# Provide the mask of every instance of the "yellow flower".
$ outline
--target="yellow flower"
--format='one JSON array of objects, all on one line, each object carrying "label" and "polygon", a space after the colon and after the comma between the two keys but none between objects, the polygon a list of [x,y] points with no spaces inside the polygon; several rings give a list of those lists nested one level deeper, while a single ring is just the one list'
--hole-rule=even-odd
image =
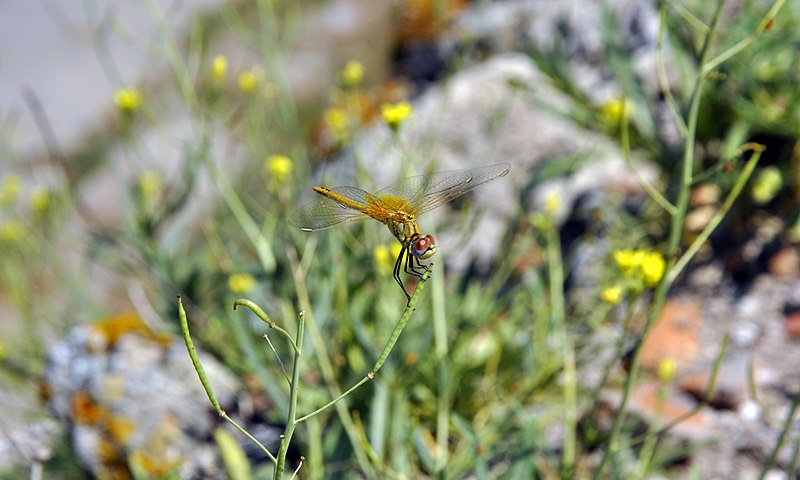
[{"label": "yellow flower", "polygon": [[21,240],[24,235],[24,226],[19,220],[7,220],[0,223],[0,242],[11,243],[15,243]]},{"label": "yellow flower", "polygon": [[545,206],[544,204],[545,211],[550,217],[554,217],[557,213],[560,206],[560,200],[559,195],[553,192],[547,195],[545,199]]},{"label": "yellow flower", "polygon": [[348,130],[349,118],[348,114],[344,109],[333,107],[328,107],[323,114],[323,119],[335,141],[342,143],[348,139]]},{"label": "yellow flower", "polygon": [[389,246],[382,244],[376,246],[373,251],[373,259],[379,270],[387,272],[393,269],[396,259],[400,253],[402,246],[399,242],[394,242]]},{"label": "yellow flower", "polygon": [[381,114],[384,121],[393,131],[397,131],[401,123],[411,116],[413,113],[413,109],[410,103],[406,101],[402,101],[394,104],[385,103],[381,105]]},{"label": "yellow flower", "polygon": [[281,183],[285,182],[290,176],[293,170],[293,163],[291,159],[284,155],[270,155],[265,162],[264,167],[268,174]]},{"label": "yellow flower", "polygon": [[245,93],[252,93],[264,78],[264,73],[262,69],[257,67],[252,68],[252,69],[241,72],[238,77],[238,85],[241,91]]},{"label": "yellow flower", "polygon": [[618,250],[613,253],[613,257],[621,272],[626,276],[632,276],[640,266],[644,258],[645,252],[641,250],[624,249],[622,250]]},{"label": "yellow flower", "polygon": [[362,82],[364,74],[364,67],[360,62],[354,61],[349,61],[340,73],[341,84],[347,87],[354,87],[358,85]]},{"label": "yellow flower", "polygon": [[256,282],[255,278],[248,273],[237,273],[229,276],[228,285],[230,291],[235,294],[242,294],[251,292],[255,288]]},{"label": "yellow flower", "polygon": [[160,175],[156,172],[152,170],[145,170],[138,179],[138,187],[140,193],[145,200],[152,200],[162,190],[162,180]]},{"label": "yellow flower", "polygon": [[666,357],[659,362],[658,369],[658,376],[659,380],[663,383],[668,383],[674,378],[677,367],[676,363],[671,357]]},{"label": "yellow flower", "polygon": [[400,254],[401,251],[403,247],[399,242],[393,242],[390,248],[391,257],[392,261],[396,260],[396,259]]},{"label": "yellow flower", "polygon": [[29,198],[29,204],[32,211],[39,215],[43,215],[49,207],[51,196],[49,190],[41,186],[37,186],[32,191]]},{"label": "yellow flower", "polygon": [[137,89],[131,88],[123,88],[117,90],[114,95],[114,103],[121,112],[126,113],[132,113],[136,111],[141,107],[142,101],[141,93]]},{"label": "yellow flower", "polygon": [[665,272],[666,268],[666,262],[662,254],[658,252],[649,252],[645,254],[641,264],[641,269],[643,273],[645,286],[654,287],[659,283]]},{"label": "yellow flower", "polygon": [[618,304],[622,298],[622,294],[623,292],[622,288],[618,286],[614,286],[605,289],[602,293],[602,297],[605,302],[614,305]]},{"label": "yellow flower", "polygon": [[214,57],[211,68],[211,74],[212,80],[218,83],[223,81],[226,77],[227,73],[228,62],[227,58],[223,55],[218,55]]},{"label": "yellow flower", "polygon": [[11,204],[15,202],[21,188],[21,183],[18,177],[12,175],[5,178],[2,185],[0,188],[0,206],[3,206]]},{"label": "yellow flower", "polygon": [[373,257],[374,263],[383,268],[388,268],[391,262],[389,248],[383,244],[379,244],[374,248],[373,253]]},{"label": "yellow flower", "polygon": [[623,99],[618,98],[607,101],[600,108],[600,117],[602,122],[609,128],[615,128],[620,125],[621,120],[626,120],[630,117],[633,106],[631,102],[627,98]]}]

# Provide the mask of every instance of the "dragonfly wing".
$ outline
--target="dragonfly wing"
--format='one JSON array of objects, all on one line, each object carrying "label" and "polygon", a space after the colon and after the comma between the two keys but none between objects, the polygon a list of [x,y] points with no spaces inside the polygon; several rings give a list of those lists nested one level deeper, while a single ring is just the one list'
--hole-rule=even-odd
[{"label": "dragonfly wing", "polygon": [[377,192],[373,195],[379,199],[384,199],[388,196],[405,200],[406,204],[404,208],[410,213],[417,215],[426,212],[455,199],[483,184],[496,178],[507,175],[510,170],[510,164],[502,163],[463,170],[439,172],[428,175],[413,176],[403,179]]},{"label": "dragonfly wing", "polygon": [[[369,193],[354,187],[336,187],[325,191],[333,193],[331,197],[320,194],[320,197],[298,208],[289,218],[289,223],[305,231],[313,231],[327,228],[342,223],[366,218],[370,210],[367,206],[376,204],[377,199]],[[340,197],[340,201],[333,199]]]}]

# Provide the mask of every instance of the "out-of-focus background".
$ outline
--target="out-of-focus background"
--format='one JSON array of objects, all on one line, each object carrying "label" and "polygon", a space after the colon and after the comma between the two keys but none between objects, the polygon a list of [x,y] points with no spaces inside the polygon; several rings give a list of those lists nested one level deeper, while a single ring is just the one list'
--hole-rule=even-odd
[{"label": "out-of-focus background", "polygon": [[798,478],[800,428],[794,414],[800,398],[796,365],[800,364],[800,146],[800,5],[790,1],[353,0],[145,1],[10,0],[0,10],[0,478],[272,478],[275,465],[259,446],[219,418],[201,387],[181,336],[176,295],[181,295],[199,357],[223,410],[274,455],[294,406],[288,384],[294,362],[291,344],[248,310],[230,308],[236,298],[251,299],[293,338],[305,311],[297,417],[313,412],[367,375],[406,308],[406,298],[391,274],[400,247],[385,227],[369,219],[310,234],[286,221],[295,209],[315,199],[311,186],[356,186],[372,193],[405,177],[509,162],[511,172],[417,218],[423,234],[433,233],[438,249],[429,281],[402,274],[409,291],[422,286],[412,317],[377,376],[334,406],[299,423],[289,443],[285,472],[303,478]]}]

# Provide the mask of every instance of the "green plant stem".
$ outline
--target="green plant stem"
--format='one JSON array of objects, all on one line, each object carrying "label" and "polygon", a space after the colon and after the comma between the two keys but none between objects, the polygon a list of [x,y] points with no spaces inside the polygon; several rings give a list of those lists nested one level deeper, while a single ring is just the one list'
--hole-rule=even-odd
[{"label": "green plant stem", "polygon": [[744,188],[747,182],[751,176],[757,164],[764,149],[762,145],[752,144],[750,148],[752,148],[753,152],[734,185],[720,208],[712,218],[708,225],[702,231],[668,272],[666,276],[669,283],[675,282],[675,280],[713,232],[722,221]]},{"label": "green plant stem", "polygon": [[207,376],[197,354],[196,349],[191,338],[188,323],[188,319],[182,302],[182,298],[178,296],[178,301],[179,319],[184,341],[191,359],[194,368],[210,402],[219,415],[260,448],[273,463],[277,463],[276,457],[259,441],[231,418],[227,414],[221,407],[214,393]]},{"label": "green plant stem", "polygon": [[444,471],[448,462],[449,424],[451,395],[448,350],[448,334],[445,295],[444,276],[440,275],[433,279],[432,296],[434,336],[434,345],[437,367],[438,390],[437,401],[437,426],[436,435],[437,445],[436,472],[439,473]]},{"label": "green plant stem", "polygon": [[433,264],[430,264],[420,280],[403,314],[396,324],[394,329],[381,354],[371,369],[365,377],[338,396],[326,404],[310,413],[303,416],[297,419],[296,423],[302,422],[324,411],[333,406],[364,384],[373,379],[388,357],[415,309],[416,304],[421,293],[429,277],[432,270]]},{"label": "green plant stem", "polygon": [[656,64],[659,83],[662,93],[682,137],[686,137],[687,131],[687,127],[681,115],[680,109],[672,93],[666,71],[666,65],[664,51],[664,36],[666,29],[666,16],[667,4],[663,3],[659,10],[659,15],[660,23],[656,50],[657,60]]},{"label": "green plant stem", "polygon": [[720,65],[740,52],[752,44],[765,32],[768,25],[776,16],[784,5],[786,0],[777,0],[772,5],[767,13],[762,19],[754,31],[749,35],[737,43],[727,50],[705,64],[701,72],[701,76],[706,76]]},{"label": "green plant stem", "polygon": [[296,418],[297,406],[297,401],[300,388],[300,377],[302,348],[304,336],[305,320],[305,313],[301,312],[298,316],[298,326],[295,344],[296,345],[292,372],[292,379],[290,389],[290,397],[289,410],[285,429],[281,439],[280,445],[277,457],[277,462],[273,477],[274,480],[280,480],[282,476],[285,465],[287,452],[295,429],[297,424]]},{"label": "green plant stem", "polygon": [[[728,347],[730,338],[729,334],[725,334],[722,340],[719,352],[715,360],[711,376],[704,392],[703,399],[689,411],[682,414],[661,427],[655,434],[656,437],[662,435],[690,417],[694,415],[709,404],[715,390],[719,372]],[[635,439],[622,447],[634,447],[641,443],[642,439]]]},{"label": "green plant stem", "polygon": [[[233,309],[236,310],[238,306],[244,306],[249,309],[270,328],[275,330],[284,335],[291,345],[296,354],[300,349],[300,345],[296,344],[289,333],[285,330],[278,326],[275,322],[271,321],[268,316],[258,305],[251,301],[246,299],[236,299],[233,304]],[[304,313],[302,313],[303,317]]]},{"label": "green plant stem", "polygon": [[257,224],[248,211],[235,190],[231,185],[220,168],[212,161],[207,161],[206,163],[211,173],[213,179],[223,198],[244,232],[256,250],[262,267],[265,273],[270,273],[274,271],[276,267],[276,261],[271,244],[267,238],[262,235]]},{"label": "green plant stem", "polygon": [[800,405],[800,390],[798,390],[793,397],[790,409],[777,440],[771,452],[769,457],[762,467],[758,479],[763,480],[766,476],[768,472],[773,466],[782,447],[788,433],[792,426],[793,419]]},{"label": "green plant stem", "polygon": [[633,165],[629,137],[629,123],[627,117],[627,110],[626,103],[623,99],[622,104],[621,140],[623,152],[628,169],[633,172],[636,179],[640,186],[647,192],[649,196],[672,216],[676,215],[676,207],[671,204],[662,194],[645,179]]},{"label": "green plant stem", "polygon": [[[706,75],[697,75],[691,97],[687,125],[687,134],[685,138],[681,179],[675,213],[672,218],[667,249],[667,258],[674,260],[677,256],[688,206],[694,163],[694,156],[699,108]],[[598,479],[603,478],[606,465],[617,450],[631,392],[640,371],[643,346],[663,308],[671,283],[669,269],[655,290],[651,306],[631,363],[630,369],[626,378],[621,402],[617,410],[606,450],[598,467],[595,471],[593,478]],[[724,0],[718,0],[713,18],[702,49],[699,64],[705,66],[710,49],[710,45],[716,31]]]}]

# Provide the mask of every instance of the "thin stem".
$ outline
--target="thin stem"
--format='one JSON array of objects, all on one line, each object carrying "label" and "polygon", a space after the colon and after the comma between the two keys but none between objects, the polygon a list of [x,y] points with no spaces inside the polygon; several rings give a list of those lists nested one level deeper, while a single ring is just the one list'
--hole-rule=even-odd
[{"label": "thin stem", "polygon": [[[296,289],[299,303],[306,314],[307,325],[312,343],[322,376],[332,396],[337,398],[341,393],[341,389],[337,382],[328,352],[327,343],[315,321],[308,292],[305,286],[303,275],[294,252],[290,249],[287,253],[292,272],[293,281]],[[355,434],[355,427],[354,422],[345,402],[334,403],[336,412],[342,423],[343,429],[351,444],[357,461],[366,478],[374,477],[373,469],[365,452],[359,440]]]},{"label": "thin stem", "polygon": [[419,297],[429,277],[432,270],[433,264],[430,264],[421,278],[403,314],[397,323],[380,356],[367,375],[358,382],[343,393],[321,407],[308,414],[297,419],[295,423],[300,423],[326,410],[356,390],[365,383],[372,380],[385,362],[414,311]]},{"label": "thin stem", "polygon": [[[285,330],[280,327],[268,317],[268,316],[258,305],[251,301],[246,299],[236,299],[233,304],[233,309],[236,310],[238,306],[243,306],[249,309],[270,328],[275,330],[285,336],[291,345],[296,354],[299,350],[299,345],[295,343],[290,334]],[[303,311],[300,315],[304,315]]]},{"label": "thin stem", "polygon": [[[276,480],[280,480],[282,476],[285,465],[287,452],[295,429],[297,424],[296,420],[297,402],[300,388],[301,352],[300,348],[295,348],[295,352],[292,373],[292,377],[290,389],[290,397],[289,410],[285,429],[281,441],[277,457],[277,464],[272,477]],[[301,311],[298,317],[298,326],[295,344],[297,346],[303,346],[305,322],[305,313]]]},{"label": "thin stem", "polygon": [[687,127],[685,122],[681,115],[680,109],[671,91],[666,71],[666,64],[664,50],[664,36],[666,29],[666,10],[667,6],[665,2],[659,10],[660,26],[657,41],[657,48],[656,50],[657,60],[656,64],[659,83],[662,93],[682,137],[686,138],[687,132]]},{"label": "thin stem", "polygon": [[437,406],[437,421],[436,434],[438,458],[436,464],[436,472],[444,471],[448,461],[450,402],[451,396],[448,351],[447,318],[445,306],[444,276],[437,276],[433,282],[433,292],[432,296],[433,312],[434,340],[437,368],[438,385]]},{"label": "thin stem", "polygon": [[[690,410],[672,420],[660,428],[654,435],[658,436],[662,435],[690,417],[694,415],[709,404],[715,390],[719,372],[729,344],[730,336],[726,333],[721,343],[720,350],[716,358],[709,381],[704,392],[702,400]],[[634,447],[641,443],[643,439],[639,438],[630,442],[624,447]]]},{"label": "thin stem", "polygon": [[[619,447],[619,439],[627,410],[628,402],[641,366],[643,346],[663,308],[673,278],[667,272],[655,290],[652,303],[628,372],[625,383],[621,402],[617,410],[606,450],[598,467],[595,471],[593,478],[598,479],[603,477],[606,465]],[[667,252],[667,257],[671,259],[677,258],[686,215],[688,207],[694,162],[694,153],[700,102],[702,97],[702,92],[706,79],[706,75],[698,75],[691,97],[684,148],[681,179],[675,213],[672,217]],[[699,64],[704,65],[707,61],[711,43],[716,31],[724,0],[718,0],[715,12],[702,49]]]},{"label": "thin stem", "polygon": [[762,19],[754,31],[749,35],[724,52],[708,62],[702,70],[701,74],[705,76],[720,65],[740,52],[752,44],[765,32],[768,25],[773,20],[784,5],[786,0],[776,0],[767,13]]},{"label": "thin stem", "polygon": [[646,180],[634,166],[632,162],[631,151],[629,137],[629,123],[627,117],[627,106],[624,100],[621,103],[622,112],[621,139],[623,152],[627,166],[634,175],[640,186],[647,192],[650,197],[672,216],[676,215],[676,208],[661,193]]},{"label": "thin stem", "polygon": [[708,224],[669,271],[667,275],[668,282],[672,283],[678,276],[717,227],[722,221],[743,189],[753,172],[760,158],[761,154],[765,149],[762,145],[754,144],[748,144],[748,148],[753,150],[752,154],[731,190],[720,208]]},{"label": "thin stem", "polygon": [[197,354],[196,349],[191,338],[189,329],[187,316],[182,302],[182,298],[178,295],[178,307],[180,324],[185,344],[194,368],[210,402],[219,415],[245,436],[259,447],[273,463],[277,463],[276,457],[259,441],[227,415],[225,411],[221,409],[220,405],[214,394],[207,376]]},{"label": "thin stem", "polygon": [[793,397],[790,409],[774,447],[769,457],[762,467],[762,469],[759,475],[759,480],[763,480],[776,461],[779,452],[782,447],[788,433],[792,426],[793,419],[800,405],[800,390],[798,390]]}]

